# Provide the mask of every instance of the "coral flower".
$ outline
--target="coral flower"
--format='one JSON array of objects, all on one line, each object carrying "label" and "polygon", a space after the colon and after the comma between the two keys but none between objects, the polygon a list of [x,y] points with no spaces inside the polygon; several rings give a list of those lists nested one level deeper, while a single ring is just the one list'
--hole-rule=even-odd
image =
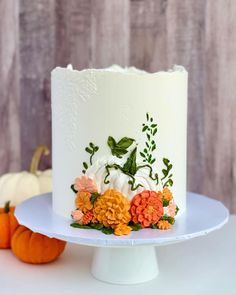
[{"label": "coral flower", "polygon": [[76,211],[72,211],[71,216],[73,219],[75,221],[80,224],[84,223],[83,222],[83,219],[84,215],[82,211],[78,209],[74,210]]},{"label": "coral flower", "polygon": [[83,192],[78,192],[77,195],[75,202],[76,208],[79,208],[83,213],[87,213],[88,211],[92,210],[93,206],[90,200],[91,194],[89,192],[85,192],[81,191]]},{"label": "coral flower", "polygon": [[173,198],[172,192],[170,191],[168,187],[166,187],[163,189],[162,196],[165,201],[171,201]]},{"label": "coral flower", "polygon": [[83,215],[82,222],[82,223],[86,225],[87,224],[88,224],[92,221],[93,217],[93,215],[92,211],[88,211],[87,213]]},{"label": "coral flower", "polygon": [[143,228],[148,227],[152,224],[156,224],[162,216],[164,213],[161,194],[154,191],[150,191],[146,190],[134,196],[131,203],[131,211],[132,221],[135,223],[140,223]]},{"label": "coral flower", "polygon": [[128,224],[131,218],[129,211],[130,207],[130,203],[129,203],[128,199],[119,192],[112,189],[109,189],[102,195],[97,199],[94,205],[94,209],[93,211],[94,215],[94,219],[98,222],[103,224],[105,227],[109,227],[114,228],[118,225],[121,224]]},{"label": "coral flower", "polygon": [[88,176],[83,175],[83,176],[76,178],[75,181],[74,187],[78,192],[82,191],[86,191],[91,193],[96,192],[97,192],[97,188],[96,184],[93,179],[88,177]]},{"label": "coral flower", "polygon": [[130,234],[131,230],[131,227],[127,226],[129,225],[123,224],[119,224],[115,227],[114,234],[119,236],[122,235],[126,235]]},{"label": "coral flower", "polygon": [[175,217],[176,213],[176,209],[177,207],[175,203],[173,202],[169,204],[167,212],[169,216],[174,217]]},{"label": "coral flower", "polygon": [[171,228],[171,224],[166,220],[160,220],[157,224],[158,229],[163,230],[167,230]]}]

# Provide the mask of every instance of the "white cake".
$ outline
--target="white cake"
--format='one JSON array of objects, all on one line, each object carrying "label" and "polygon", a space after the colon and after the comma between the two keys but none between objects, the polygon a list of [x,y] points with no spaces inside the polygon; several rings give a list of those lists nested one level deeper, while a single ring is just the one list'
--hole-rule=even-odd
[{"label": "white cake", "polygon": [[[106,69],[88,69],[80,71],[75,70],[71,67],[65,68],[56,67],[52,72],[52,137],[53,147],[52,151],[53,159],[53,208],[58,215],[69,217],[74,206],[74,194],[70,187],[76,178],[83,173],[89,177],[95,179],[100,195],[110,187],[119,191],[130,200],[138,193],[143,190],[151,190],[156,191],[161,190],[165,181],[171,180],[167,183],[171,188],[175,201],[182,213],[186,207],[186,145],[187,123],[187,72],[183,67],[177,66],[166,72],[149,73],[133,68],[121,68],[116,65]],[[152,166],[153,176],[158,173],[159,181],[149,178],[150,168],[146,167],[139,169],[135,175],[135,182],[132,189],[130,182],[131,178],[118,169],[111,168],[107,176],[106,165],[123,167],[128,156],[137,147],[136,153],[138,166],[147,165]],[[92,166],[89,159],[90,154],[84,148],[91,150],[90,142],[99,147],[92,159]],[[172,169],[163,181],[160,179],[164,177],[162,170],[166,168],[163,159],[167,165],[173,165]],[[143,130],[146,125],[151,126],[150,132],[154,134],[148,139],[147,130]],[[147,151],[146,142],[148,146],[152,143],[153,152]],[[126,138],[134,140],[127,142]],[[134,189],[138,183],[138,189]],[[146,146],[147,153],[144,152]]]}]

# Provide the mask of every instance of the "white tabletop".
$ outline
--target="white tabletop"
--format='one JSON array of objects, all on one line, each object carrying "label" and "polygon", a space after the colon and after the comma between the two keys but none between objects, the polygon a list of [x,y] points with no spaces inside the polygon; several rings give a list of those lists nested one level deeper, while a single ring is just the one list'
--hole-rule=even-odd
[{"label": "white tabletop", "polygon": [[167,246],[157,247],[160,271],[159,276],[154,280],[144,284],[128,286],[112,285],[95,280],[90,274],[90,265],[93,251],[92,247],[68,244],[66,250],[60,258],[54,263],[45,265],[33,265],[25,264],[17,260],[13,255],[10,250],[0,250],[0,293],[8,295],[14,294],[21,295],[63,294],[110,295],[123,294],[134,295],[152,294],[177,295],[194,294],[207,295],[211,294],[218,295],[236,295],[236,289],[236,216],[231,216],[228,224],[221,229],[204,237],[201,237],[177,244]]}]

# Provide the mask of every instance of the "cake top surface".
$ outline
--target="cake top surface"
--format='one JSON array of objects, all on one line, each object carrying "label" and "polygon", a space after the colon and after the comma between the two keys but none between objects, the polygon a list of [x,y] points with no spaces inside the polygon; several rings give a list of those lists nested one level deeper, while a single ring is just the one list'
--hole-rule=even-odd
[{"label": "cake top surface", "polygon": [[60,70],[70,70],[73,72],[83,73],[88,72],[104,73],[105,72],[118,73],[130,75],[147,75],[147,74],[152,76],[163,75],[163,74],[167,75],[175,73],[187,73],[186,69],[183,66],[179,65],[175,65],[171,68],[166,71],[159,71],[151,73],[144,70],[139,69],[135,67],[122,67],[118,65],[115,64],[111,66],[110,67],[97,69],[91,68],[81,70],[77,70],[73,68],[73,67],[70,63],[66,68],[62,67],[56,67],[52,72]]}]

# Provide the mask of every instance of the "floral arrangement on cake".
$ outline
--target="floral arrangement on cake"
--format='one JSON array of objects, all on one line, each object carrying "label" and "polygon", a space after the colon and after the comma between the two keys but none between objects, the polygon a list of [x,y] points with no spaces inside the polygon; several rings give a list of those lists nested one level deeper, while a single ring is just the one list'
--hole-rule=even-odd
[{"label": "floral arrangement on cake", "polygon": [[[155,170],[156,159],[153,154],[157,147],[155,140],[155,136],[158,130],[157,124],[153,123],[153,119],[147,112],[146,117],[147,121],[142,125],[142,131],[145,135],[146,141],[142,151],[138,151],[138,145],[134,139],[128,137],[124,137],[117,142],[112,136],[108,137],[107,143],[111,151],[112,156],[93,163],[93,158],[100,148],[91,142],[85,150],[89,155],[89,161],[83,163],[83,167],[82,175],[76,178],[71,188],[76,195],[75,202],[75,209],[71,214],[73,221],[71,227],[87,229],[96,229],[101,231],[105,234],[126,235],[133,231],[137,231],[141,229],[148,228],[163,230],[167,230],[171,228],[175,221],[175,217],[179,209],[175,202],[170,188],[173,184],[172,166],[171,161],[164,157],[162,161],[164,166],[161,177]],[[142,163],[137,163],[137,152],[142,159]]]}]

